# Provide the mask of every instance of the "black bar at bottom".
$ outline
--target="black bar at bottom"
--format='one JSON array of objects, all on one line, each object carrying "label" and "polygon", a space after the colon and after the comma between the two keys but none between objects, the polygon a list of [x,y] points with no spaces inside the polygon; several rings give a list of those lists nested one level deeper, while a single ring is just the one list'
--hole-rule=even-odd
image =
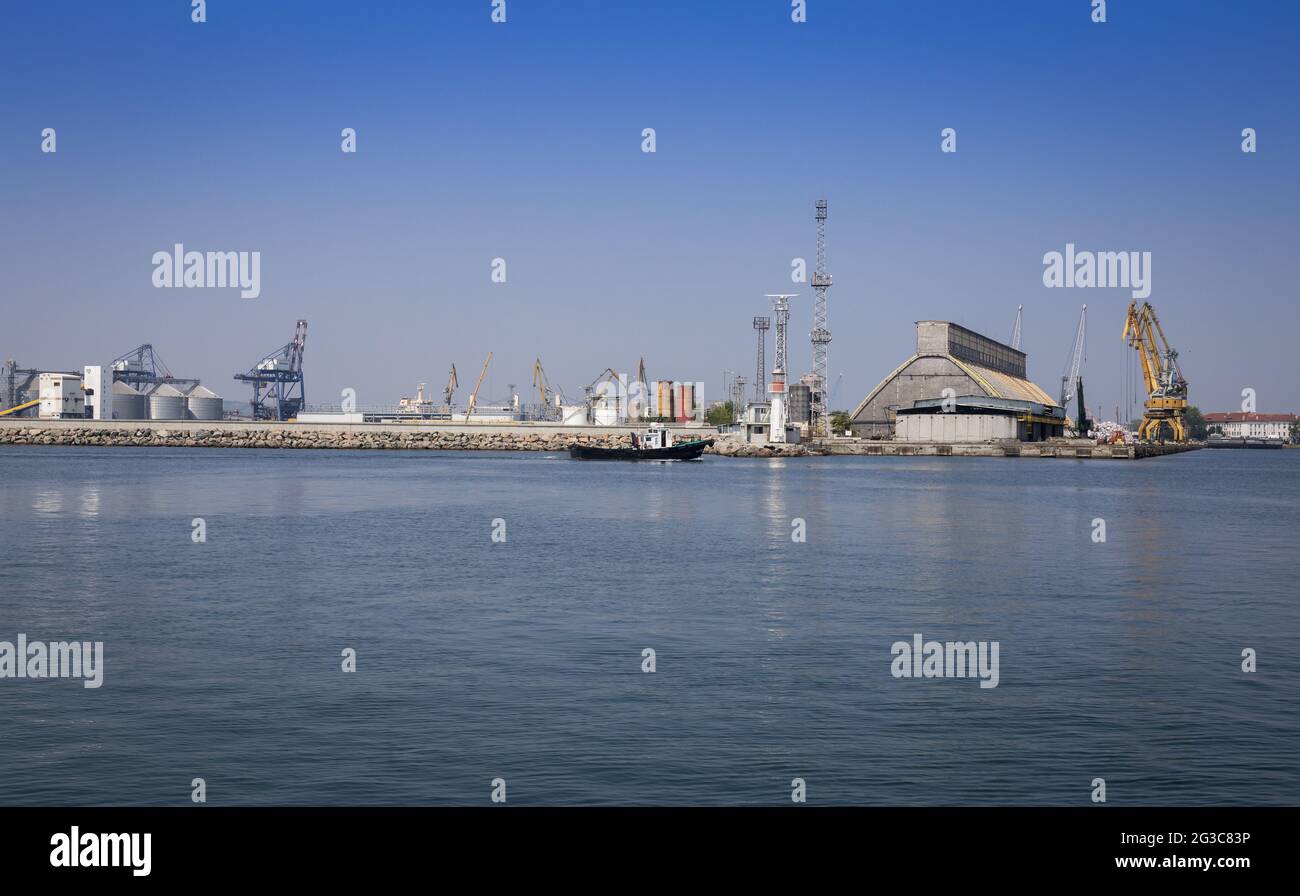
[{"label": "black bar at bottom", "polygon": [[[283,881],[296,884],[401,881],[416,873],[449,883],[461,874],[486,875],[485,882],[523,878],[539,882],[559,873],[572,882],[591,877],[635,885],[691,868],[689,881],[793,878],[846,873],[863,882],[894,878],[953,882],[943,875],[975,869],[997,881],[1049,874],[1067,880],[1100,876],[1178,879],[1197,873],[1223,883],[1255,871],[1284,873],[1292,868],[1289,837],[1300,821],[1300,810],[1289,808],[816,808],[538,808],[503,806],[466,808],[230,808],[0,808],[0,852],[6,881],[36,876],[52,883],[75,876],[77,881],[196,883]],[[102,836],[148,833],[147,865],[144,839]],[[108,867],[85,867],[93,859]]]}]

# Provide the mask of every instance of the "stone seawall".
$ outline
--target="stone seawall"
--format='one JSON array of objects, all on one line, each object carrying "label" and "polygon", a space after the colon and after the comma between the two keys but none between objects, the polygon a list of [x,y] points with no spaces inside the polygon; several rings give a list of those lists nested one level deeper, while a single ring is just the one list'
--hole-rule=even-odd
[{"label": "stone seawall", "polygon": [[[83,426],[61,422],[55,425],[0,425],[0,445],[61,445],[123,447],[190,447],[295,449],[482,450],[560,452],[575,444],[627,448],[631,443],[627,431],[594,433],[589,430],[573,432],[521,432],[513,430],[487,431],[476,429],[424,431],[383,428],[350,427],[343,431],[287,424],[225,426],[217,422],[210,428],[197,428],[193,425],[171,428],[164,424],[119,427]],[[755,446],[721,438],[706,453],[732,457],[800,456],[808,453],[803,446]],[[674,441],[712,437],[709,433],[674,434]]]},{"label": "stone seawall", "polygon": [[76,445],[122,447],[184,447],[318,449],[391,449],[561,451],[574,443],[604,446],[625,446],[630,443],[626,434],[591,435],[579,434],[570,436],[552,433],[522,434],[503,432],[397,432],[389,430],[360,430],[344,432],[280,427],[263,429],[254,428],[170,429],[162,425],[117,429],[69,427],[47,428],[38,427],[0,428],[0,444],[19,445]]},{"label": "stone seawall", "polygon": [[[328,427],[289,423],[214,422],[210,424],[181,423],[120,424],[108,421],[82,424],[71,421],[0,421],[0,445],[74,445],[124,447],[198,447],[296,449],[396,449],[518,451],[561,452],[573,444],[626,448],[631,443],[628,429],[605,431],[598,427],[503,427],[475,426],[413,427],[398,425],[364,425]],[[1185,444],[1095,445],[1082,439],[1035,443],[915,444],[882,441],[832,440],[822,443],[774,445],[751,444],[703,430],[673,432],[674,442],[713,437],[716,444],[705,452],[716,456],[765,458],[818,456],[822,455],[1016,457],[1085,459],[1137,459],[1198,450],[1200,443]]]}]

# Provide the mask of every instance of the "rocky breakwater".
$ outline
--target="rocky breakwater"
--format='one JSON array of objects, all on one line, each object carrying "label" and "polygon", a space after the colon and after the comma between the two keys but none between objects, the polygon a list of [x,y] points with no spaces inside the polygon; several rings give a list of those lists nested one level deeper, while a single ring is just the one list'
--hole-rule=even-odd
[{"label": "rocky breakwater", "polygon": [[705,453],[728,457],[747,457],[762,458],[785,457],[798,457],[824,453],[801,444],[748,443],[738,439],[722,438],[716,440],[714,445],[707,449]]},{"label": "rocky breakwater", "polygon": [[0,427],[0,444],[19,445],[74,445],[120,447],[193,447],[303,449],[382,449],[560,451],[575,443],[613,447],[630,445],[627,433],[608,435],[464,431],[405,432],[389,430],[330,431],[294,427],[271,428],[239,427],[190,430],[144,427],[112,429],[84,427]]},{"label": "rocky breakwater", "polygon": [[[607,447],[630,447],[630,437],[626,431],[605,434],[468,430],[410,431],[377,428],[334,431],[304,426],[247,426],[215,425],[209,429],[171,429],[163,426],[128,426],[113,428],[68,425],[46,426],[35,423],[28,425],[0,425],[0,445],[58,445],[124,447],[197,447],[274,449],[459,450],[562,452],[574,443]],[[714,437],[716,443],[705,452],[716,456],[765,458],[806,456],[826,452],[800,444],[751,444],[735,439]],[[675,442],[711,436],[709,434],[675,434]]]}]

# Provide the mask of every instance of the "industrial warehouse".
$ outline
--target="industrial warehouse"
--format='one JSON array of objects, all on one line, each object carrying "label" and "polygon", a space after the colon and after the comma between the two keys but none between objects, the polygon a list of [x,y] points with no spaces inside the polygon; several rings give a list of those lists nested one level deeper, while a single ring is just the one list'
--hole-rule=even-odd
[{"label": "industrial warehouse", "polygon": [[854,434],[870,438],[894,438],[911,442],[977,442],[1001,439],[1035,441],[1064,436],[1065,408],[1057,404],[1044,390],[1026,378],[1026,353],[947,321],[921,321],[916,324],[916,352],[881,381],[851,414]]}]

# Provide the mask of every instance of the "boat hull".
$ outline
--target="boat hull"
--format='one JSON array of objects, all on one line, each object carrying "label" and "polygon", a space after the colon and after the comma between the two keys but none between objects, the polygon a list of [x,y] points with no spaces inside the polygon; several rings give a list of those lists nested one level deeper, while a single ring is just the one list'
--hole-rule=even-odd
[{"label": "boat hull", "polygon": [[655,461],[699,460],[705,449],[715,444],[713,438],[681,443],[665,448],[638,449],[634,448],[610,448],[582,445],[572,445],[568,448],[572,459],[588,460]]}]

